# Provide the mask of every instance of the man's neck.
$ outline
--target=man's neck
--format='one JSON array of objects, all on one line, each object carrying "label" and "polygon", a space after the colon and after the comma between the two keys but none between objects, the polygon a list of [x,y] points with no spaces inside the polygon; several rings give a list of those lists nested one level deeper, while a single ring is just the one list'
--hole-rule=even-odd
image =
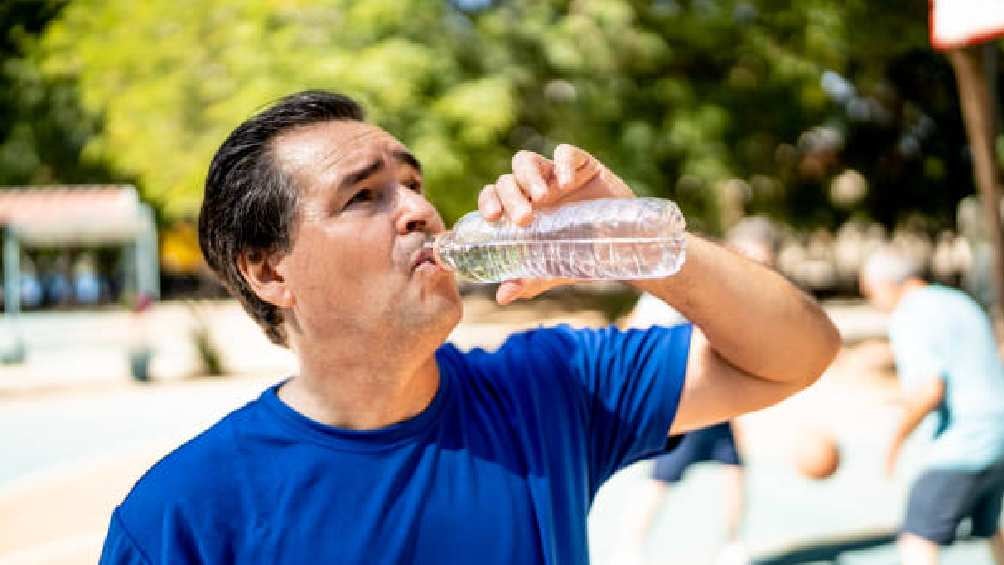
[{"label": "man's neck", "polygon": [[300,373],[282,386],[278,392],[280,399],[295,410],[314,420],[341,428],[362,430],[382,428],[407,419],[421,413],[431,402],[439,387],[439,373],[434,354],[418,362],[405,360],[395,355],[362,347],[340,355],[335,348],[328,346],[319,356],[304,348],[297,351],[300,362]]}]

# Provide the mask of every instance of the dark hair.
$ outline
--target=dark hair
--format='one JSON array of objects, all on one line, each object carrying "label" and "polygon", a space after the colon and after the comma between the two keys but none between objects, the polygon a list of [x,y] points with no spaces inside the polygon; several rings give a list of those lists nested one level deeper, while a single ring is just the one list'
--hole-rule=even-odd
[{"label": "dark hair", "polygon": [[282,322],[282,315],[277,307],[260,299],[241,275],[237,262],[239,254],[246,252],[268,253],[288,250],[294,238],[298,204],[298,190],[290,176],[274,161],[273,142],[279,135],[300,127],[327,121],[363,121],[364,113],[360,105],[344,95],[322,91],[304,91],[283,98],[238,126],[221,145],[211,162],[205,184],[204,198],[199,217],[199,244],[208,265],[254,320],[261,325],[270,340],[278,345],[288,345]]}]

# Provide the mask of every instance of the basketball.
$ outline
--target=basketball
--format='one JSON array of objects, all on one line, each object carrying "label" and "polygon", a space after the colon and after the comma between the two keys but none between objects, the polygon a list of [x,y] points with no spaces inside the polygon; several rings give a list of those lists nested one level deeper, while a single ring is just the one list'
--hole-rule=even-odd
[{"label": "basketball", "polygon": [[840,454],[838,445],[832,434],[819,430],[802,432],[797,439],[794,453],[795,465],[799,473],[808,478],[815,480],[820,480],[828,478],[836,472],[840,464]]}]

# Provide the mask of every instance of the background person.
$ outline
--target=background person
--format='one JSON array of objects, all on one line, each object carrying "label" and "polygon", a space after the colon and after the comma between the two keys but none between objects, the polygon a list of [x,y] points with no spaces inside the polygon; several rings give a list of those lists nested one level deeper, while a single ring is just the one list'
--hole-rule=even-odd
[{"label": "background person", "polygon": [[[632,542],[643,548],[656,517],[664,506],[670,487],[678,485],[689,468],[697,463],[710,462],[718,464],[720,469],[723,503],[723,518],[726,543],[717,558],[720,564],[740,564],[749,562],[748,553],[740,537],[742,521],[745,510],[745,482],[742,458],[736,445],[734,421],[726,421],[687,433],[676,447],[653,459],[651,479],[644,496],[640,498],[642,507],[640,524]],[[739,221],[726,233],[725,242],[729,248],[751,259],[773,268],[775,264],[778,241],[776,231],[766,217],[748,217]],[[677,311],[651,294],[643,294],[629,317],[629,327],[673,326],[688,323]]]},{"label": "background person", "polygon": [[890,313],[889,336],[902,389],[903,414],[890,444],[885,471],[891,476],[905,440],[929,414],[937,419],[933,442],[923,461],[923,470],[911,487],[899,544],[903,562],[908,565],[938,563],[938,546],[952,544],[961,521],[970,519],[972,536],[988,538],[996,564],[1004,564],[1004,536],[998,527],[1004,493],[1004,371],[987,314],[962,291],[927,283],[920,278],[920,269],[904,251],[888,246],[872,254],[861,269],[860,281],[862,293],[879,309]]}]

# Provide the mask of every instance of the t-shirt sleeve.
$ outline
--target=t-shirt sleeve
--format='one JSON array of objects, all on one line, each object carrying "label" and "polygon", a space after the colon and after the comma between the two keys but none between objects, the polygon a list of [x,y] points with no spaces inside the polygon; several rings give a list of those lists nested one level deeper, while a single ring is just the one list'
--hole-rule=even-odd
[{"label": "t-shirt sleeve", "polygon": [[136,544],[126,529],[117,509],[112,516],[99,561],[100,565],[150,565],[150,562]]},{"label": "t-shirt sleeve", "polygon": [[634,329],[623,331],[614,328],[573,330],[565,327],[557,329],[567,333],[572,346],[569,358],[569,375],[582,393],[585,405],[587,453],[591,487],[594,492],[616,471],[636,461],[655,455],[666,448],[668,431],[675,417],[684,383],[692,329],[690,323],[671,327],[655,326],[645,330]]}]

